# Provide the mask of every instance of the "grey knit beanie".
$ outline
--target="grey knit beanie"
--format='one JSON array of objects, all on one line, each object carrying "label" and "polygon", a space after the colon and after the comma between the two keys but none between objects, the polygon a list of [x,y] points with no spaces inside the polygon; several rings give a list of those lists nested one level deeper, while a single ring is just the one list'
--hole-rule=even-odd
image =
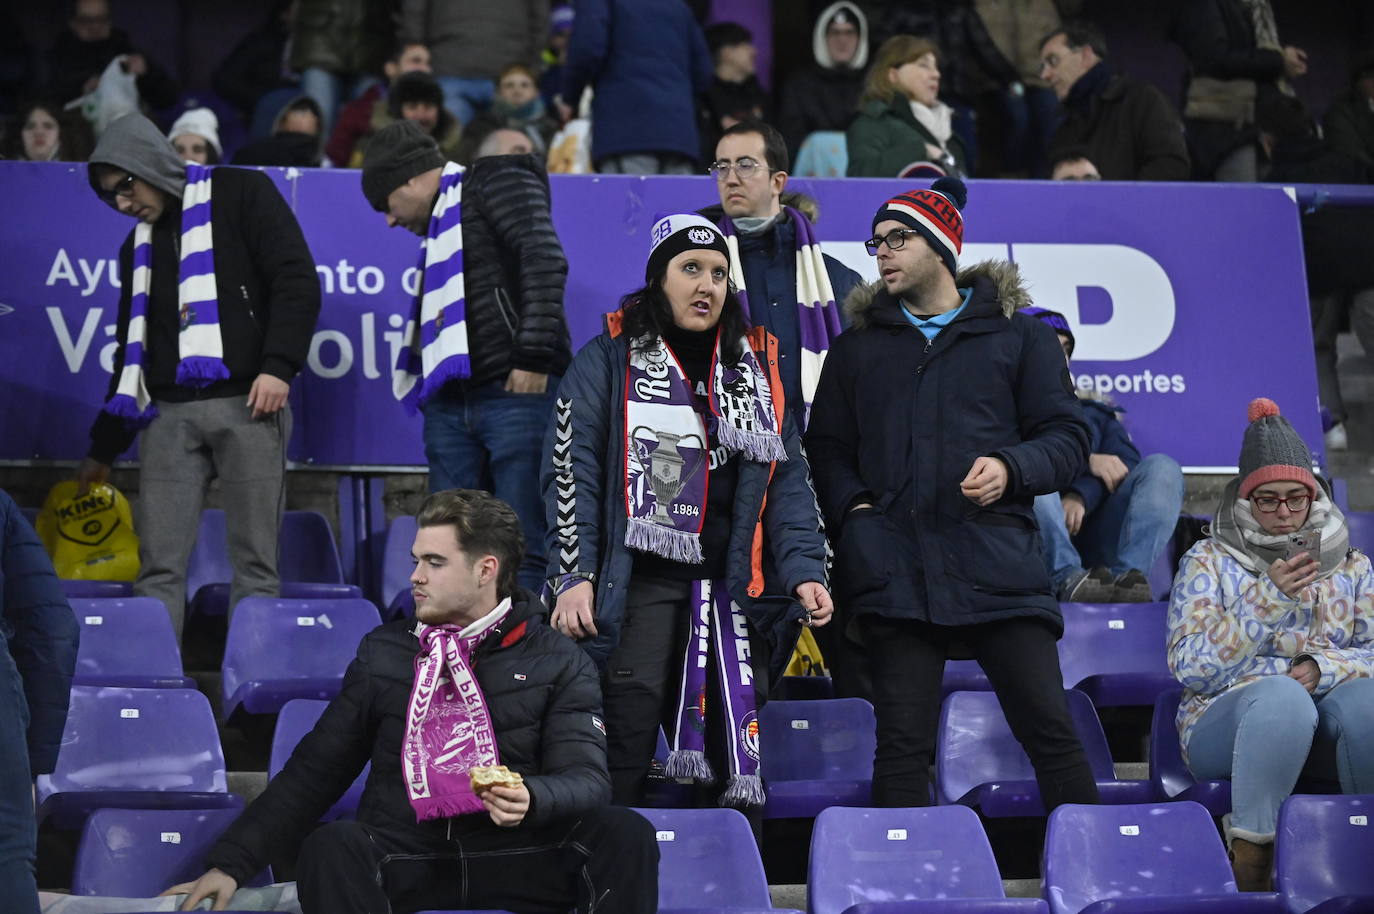
[{"label": "grey knit beanie", "polygon": [[1291,479],[1307,486],[1311,495],[1316,497],[1317,483],[1311,471],[1313,460],[1309,449],[1288,420],[1282,416],[1276,403],[1266,398],[1258,398],[1249,403],[1248,414],[1249,423],[1245,432],[1239,460],[1240,485],[1238,495],[1246,499],[1255,488],[1269,482]]},{"label": "grey knit beanie", "polygon": [[367,144],[361,179],[363,193],[376,212],[386,212],[388,196],[397,188],[415,176],[437,168],[443,168],[446,161],[434,139],[414,122],[403,120],[380,129]]}]

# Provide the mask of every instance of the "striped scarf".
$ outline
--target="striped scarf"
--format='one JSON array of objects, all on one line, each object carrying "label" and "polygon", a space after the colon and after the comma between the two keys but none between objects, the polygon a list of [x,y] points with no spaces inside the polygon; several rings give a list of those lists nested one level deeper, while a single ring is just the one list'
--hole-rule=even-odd
[{"label": "striped scarf", "polygon": [[[803,214],[793,207],[783,207],[796,228],[796,289],[801,348],[800,369],[805,415],[808,419],[823,364],[831,343],[842,331],[839,312],[821,248],[813,226]],[[720,225],[730,251],[731,280],[748,315],[749,305],[736,228],[729,216],[722,216]]]},{"label": "striped scarf", "polygon": [[[211,168],[187,162],[185,187],[182,200],[178,297],[180,323],[176,384],[202,388],[230,377],[223,356],[212,240]],[[124,340],[124,362],[116,388],[104,411],[140,428],[158,416],[146,384],[144,364],[151,279],[153,226],[141,221],[135,228],[129,319]]]},{"label": "striped scarf", "polygon": [[406,336],[393,373],[393,393],[412,415],[449,380],[470,377],[471,371],[466,321],[461,212],[463,167],[449,161],[442,170],[438,195],[420,257],[421,280],[405,330]]}]

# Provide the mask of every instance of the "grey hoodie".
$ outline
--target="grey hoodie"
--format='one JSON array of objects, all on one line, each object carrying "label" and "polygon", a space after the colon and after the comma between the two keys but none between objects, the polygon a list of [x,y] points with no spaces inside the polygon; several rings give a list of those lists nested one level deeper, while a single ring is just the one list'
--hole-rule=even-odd
[{"label": "grey hoodie", "polygon": [[[183,195],[185,184],[185,163],[170,142],[152,121],[138,113],[130,113],[111,123],[101,136],[89,160],[90,164],[103,163],[120,168],[172,196],[179,202]],[[88,168],[88,179],[93,189],[98,193],[100,188],[94,171]]]}]

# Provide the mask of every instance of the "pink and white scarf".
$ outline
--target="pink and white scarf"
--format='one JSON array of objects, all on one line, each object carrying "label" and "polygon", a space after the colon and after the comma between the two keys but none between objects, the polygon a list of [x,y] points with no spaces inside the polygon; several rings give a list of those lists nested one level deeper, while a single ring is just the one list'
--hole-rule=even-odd
[{"label": "pink and white scarf", "polygon": [[499,765],[497,743],[486,701],[469,662],[473,651],[509,614],[512,602],[507,597],[495,610],[463,629],[455,625],[416,625],[421,648],[415,659],[415,679],[408,705],[401,759],[409,798],[418,822],[485,811],[481,800],[471,789],[469,772],[473,767]]}]

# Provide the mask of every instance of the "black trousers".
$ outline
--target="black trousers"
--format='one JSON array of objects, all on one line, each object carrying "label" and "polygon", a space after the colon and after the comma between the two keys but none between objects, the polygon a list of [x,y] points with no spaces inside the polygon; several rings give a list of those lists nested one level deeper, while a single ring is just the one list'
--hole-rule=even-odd
[{"label": "black trousers", "polygon": [[[646,778],[656,745],[658,728],[664,725],[666,734],[674,716],[689,632],[691,583],[639,575],[631,579],[618,645],[606,665],[602,679],[604,716],[607,729],[608,766],[612,784],[612,802],[618,805],[642,805]],[[749,635],[756,703],[760,710],[767,698],[769,669],[766,645],[750,625]],[[719,780],[714,793],[722,791],[726,768],[726,748],[715,727],[707,727],[706,754]],[[721,707],[713,670],[708,670],[707,707]]]},{"label": "black trousers", "polygon": [[567,914],[575,904],[578,914],[640,914],[657,911],[659,855],[653,825],[632,810],[608,806],[583,816],[536,829],[496,827],[448,839],[382,830],[352,821],[337,821],[324,825],[306,838],[298,858],[297,891],[304,914],[400,914],[429,909],[470,908],[506,909],[521,914]]},{"label": "black trousers", "polygon": [[1046,623],[1034,618],[1016,618],[976,625],[953,627],[869,615],[861,617],[873,673],[873,701],[878,722],[872,798],[874,807],[929,806],[930,768],[937,740],[942,676],[950,642],[956,640],[969,647],[992,684],[1012,732],[1030,757],[1047,812],[1062,803],[1097,803],[1097,786],[1068,712],[1053,631]]}]

